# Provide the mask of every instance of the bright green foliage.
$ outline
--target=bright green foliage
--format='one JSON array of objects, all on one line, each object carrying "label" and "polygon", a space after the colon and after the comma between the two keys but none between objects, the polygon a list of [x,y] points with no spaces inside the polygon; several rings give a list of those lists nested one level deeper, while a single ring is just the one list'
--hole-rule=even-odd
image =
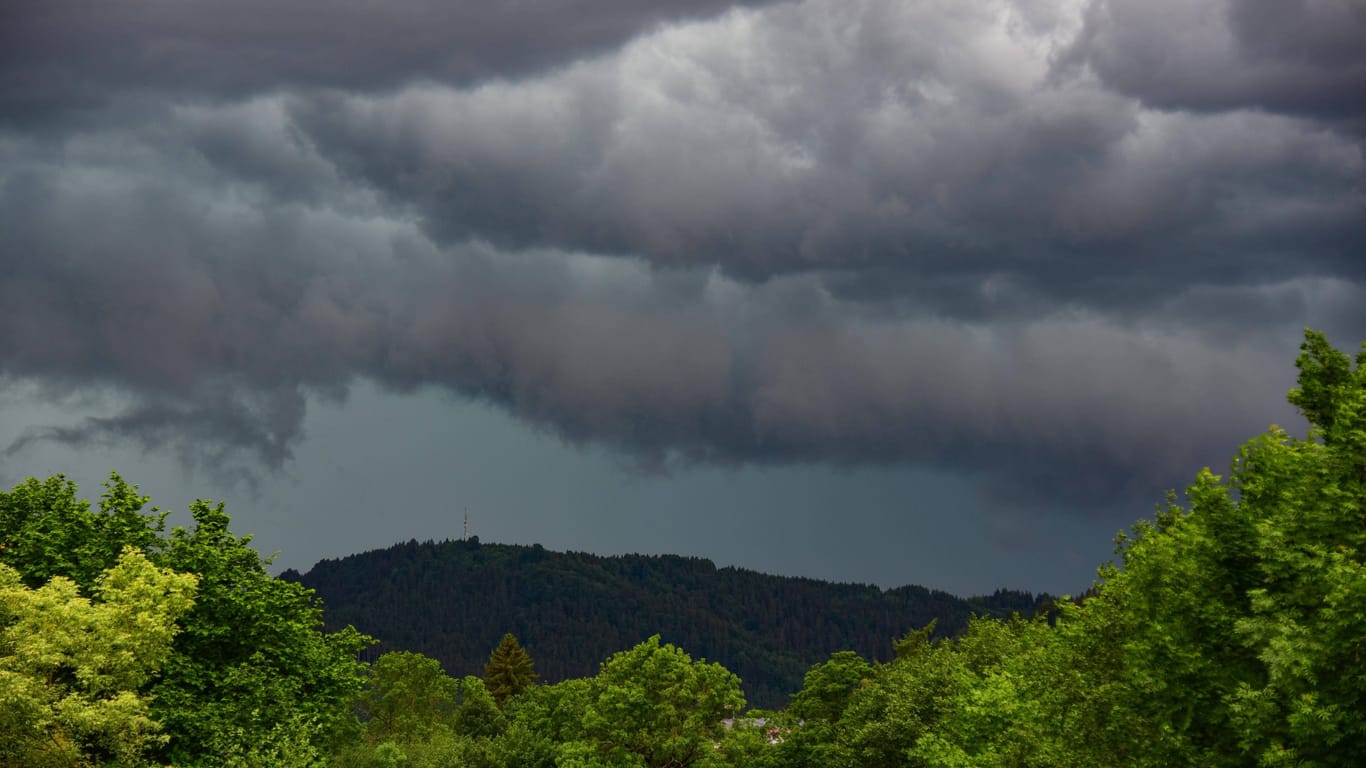
[{"label": "bright green foliage", "polygon": [[853,693],[837,728],[830,738],[834,743],[829,759],[831,765],[879,768],[917,764],[909,762],[907,755],[921,737],[938,725],[958,688],[957,658],[940,642],[931,641],[932,626],[927,626],[894,643],[897,656],[893,662],[877,667],[872,680]]},{"label": "bright green foliage", "polygon": [[496,736],[506,728],[506,720],[482,679],[475,676],[466,676],[460,680],[458,695],[459,698],[454,717],[454,726],[458,734],[471,737],[488,738]]},{"label": "bright green foliage", "polygon": [[1067,692],[1056,689],[1060,681],[1047,668],[1046,658],[1050,629],[1045,622],[1014,619],[1007,621],[976,620],[964,636],[933,649],[927,654],[940,665],[946,689],[932,720],[907,754],[910,765],[1005,766],[1046,766],[1075,764],[1064,747],[1066,740],[1060,730],[1069,727],[1065,720],[1047,716],[1051,697]]},{"label": "bright green foliage", "polygon": [[76,583],[59,575],[37,590],[25,587],[17,570],[0,563],[0,764],[35,768],[91,765],[144,766],[149,749],[165,740],[141,690],[170,652],[176,629],[175,620],[191,607],[197,578],[158,568],[130,547],[117,561],[114,567],[95,578],[93,600],[80,596]]},{"label": "bright green foliage", "polygon": [[1152,764],[1151,757],[1169,726],[1162,721],[1148,721],[1131,709],[1134,693],[1123,672],[1126,662],[1126,643],[1133,639],[1134,623],[1121,607],[1093,599],[1080,605],[1064,600],[1057,605],[1056,627],[1052,632],[1030,635],[1035,642],[1026,644],[1018,657],[1005,659],[1003,664],[1013,675],[1023,699],[1008,729],[996,737],[1029,746],[1018,764],[1046,766],[1069,764],[1129,766]]},{"label": "bright green foliage", "polygon": [[781,716],[769,718],[765,725],[778,729],[783,736],[772,757],[776,764],[784,766],[831,765],[841,763],[840,748],[836,741],[837,726],[854,694],[874,678],[874,668],[855,652],[841,651],[832,655],[829,661],[814,666],[806,673],[802,690],[796,694],[786,712]]},{"label": "bright green foliage", "polygon": [[510,768],[515,764],[496,763],[490,755],[490,740],[443,734],[427,740],[408,742],[384,742],[374,746],[366,745],[352,747],[335,754],[327,764],[331,768],[499,768],[506,764]]},{"label": "bright green foliage", "polygon": [[497,764],[514,768],[554,768],[560,744],[583,741],[582,718],[594,693],[589,679],[571,679],[552,685],[534,685],[512,699],[506,708],[507,728],[494,745]]},{"label": "bright green foliage", "polygon": [[154,507],[149,514],[142,511],[149,499],[137,494],[137,486],[127,484],[116,474],[111,474],[98,508],[92,509],[88,501],[78,500],[76,484],[60,474],[42,481],[31,478],[7,492],[0,491],[0,560],[19,570],[25,584],[36,587],[46,583],[54,576],[63,576],[75,581],[84,594],[88,594],[100,573],[112,566],[127,546],[149,554],[158,548],[166,514]]},{"label": "bright green foliage", "polygon": [[841,717],[854,691],[871,678],[873,669],[863,658],[853,651],[842,651],[834,653],[829,661],[815,666],[806,674],[802,690],[795,695],[789,708],[790,714],[807,722],[821,721],[831,723],[837,722]]},{"label": "bright green foliage", "polygon": [[[784,760],[787,756],[781,748],[792,735],[792,729],[786,725],[789,721],[785,714],[759,710],[751,710],[742,716],[735,718],[714,746],[714,752],[703,764],[716,768],[731,766],[735,768],[776,768],[793,764]],[[803,762],[798,765],[828,765],[825,763]]]},{"label": "bright green foliage", "polygon": [[1078,716],[1093,725],[1090,743],[1132,765],[1244,765],[1246,760],[1237,747],[1229,719],[1228,698],[1240,682],[1260,675],[1254,652],[1239,645],[1234,634],[1235,620],[1247,610],[1247,591],[1257,573],[1248,558],[1250,525],[1246,510],[1233,503],[1220,479],[1205,469],[1186,492],[1192,508],[1185,512],[1170,499],[1153,521],[1137,524],[1132,535],[1120,538],[1123,569],[1102,568],[1103,588],[1078,608],[1066,610],[1060,629],[1076,664],[1087,664],[1089,654],[1108,660],[1105,668],[1093,668],[1095,691],[1086,692],[1076,708]]},{"label": "bright green foliage", "polygon": [[1237,638],[1263,665],[1262,675],[1241,682],[1231,702],[1240,744],[1265,766],[1357,766],[1366,749],[1366,666],[1361,658],[1366,645],[1366,344],[1352,367],[1347,356],[1331,348],[1321,334],[1310,332],[1301,350],[1299,386],[1288,398],[1302,410],[1312,425],[1309,440],[1293,440],[1277,429],[1244,447],[1235,466],[1233,484],[1255,523],[1254,548],[1260,579],[1248,593],[1250,607],[1234,625]]},{"label": "bright green foliage", "polygon": [[1288,396],[1311,421],[1309,440],[1298,440],[1276,427],[1240,449],[1228,483],[1205,470],[1187,490],[1188,511],[1169,502],[1153,523],[1143,523],[1122,542],[1123,570],[1102,570],[1105,586],[1070,617],[1069,637],[1102,647],[1114,660],[1105,682],[1112,693],[1091,700],[1119,729],[1106,734],[1109,754],[1128,757],[1126,765],[1246,765],[1347,766],[1366,753],[1366,678],[1359,655],[1366,632],[1366,427],[1366,352],[1358,356],[1356,368],[1318,333],[1308,332],[1298,361],[1300,386]]},{"label": "bright green foliage", "polygon": [[360,698],[361,715],[366,718],[363,740],[337,749],[330,764],[336,768],[355,768],[382,765],[401,765],[410,768],[443,768],[447,766],[493,766],[493,741],[507,726],[503,715],[480,679],[471,675],[459,680],[446,675],[437,661],[417,653],[395,652],[382,655],[371,667],[369,683]]},{"label": "bright green foliage", "polygon": [[430,739],[440,733],[454,732],[455,713],[461,686],[460,681],[448,676],[435,659],[411,652],[391,652],[383,655],[370,667],[368,685],[360,700],[362,715],[366,720],[365,737],[370,742],[410,742]]},{"label": "bright green foliage", "polygon": [[355,654],[373,641],[350,628],[332,634],[321,633],[322,613],[309,591],[297,584],[270,577],[260,556],[249,546],[250,538],[232,535],[223,506],[197,500],[191,507],[195,529],[173,529],[161,561],[173,568],[200,575],[199,597],[192,612],[181,621],[184,629],[154,691],[154,713],[174,736],[168,755],[176,765],[216,765],[235,761],[267,766],[288,752],[285,745],[299,740],[320,748],[353,718],[349,708],[365,681],[365,668]]},{"label": "bright green foliage", "polygon": [[1342,443],[1353,430],[1360,429],[1360,402],[1363,372],[1361,368],[1366,351],[1366,344],[1357,358],[1357,370],[1352,370],[1352,362],[1347,355],[1333,348],[1321,332],[1307,330],[1296,364],[1300,371],[1298,386],[1288,393],[1287,400],[1300,410],[1325,443]]},{"label": "bright green foliage", "polygon": [[600,673],[593,679],[591,698],[582,719],[585,742],[569,745],[561,751],[561,764],[578,765],[669,767],[681,768],[701,763],[714,752],[713,743],[722,739],[724,719],[735,716],[745,705],[739,679],[720,665],[693,661],[685,652],[671,644],[661,645],[657,635],[629,650],[618,653],[603,663]]},{"label": "bright green foliage", "polygon": [[537,677],[532,659],[511,633],[506,633],[490,656],[484,671],[484,681],[499,707],[505,706],[510,699],[520,693],[533,683]]},{"label": "bright green foliage", "polygon": [[265,737],[259,742],[249,742],[247,737],[256,735],[238,726],[213,735],[209,741],[205,754],[196,764],[219,766],[226,768],[311,768],[327,764],[323,748],[315,742],[316,725],[302,714],[295,714],[292,719],[273,724],[265,732]]},{"label": "bright green foliage", "polygon": [[[1309,439],[1298,441],[1277,427],[1241,448],[1227,481],[1204,469],[1187,489],[1185,508],[1170,497],[1153,518],[1119,538],[1120,565],[1102,567],[1097,593],[1081,602],[1062,601],[1056,606],[1055,623],[978,621],[958,640],[931,643],[927,631],[897,643],[898,657],[852,693],[837,722],[814,716],[815,728],[801,723],[777,750],[781,765],[879,766],[1291,766],[1317,768],[1358,765],[1366,747],[1366,670],[1361,657],[1366,629],[1366,350],[1353,361],[1327,344],[1322,335],[1309,331],[1299,359],[1299,386],[1288,397],[1310,419]],[[801,693],[791,709],[819,715]]]},{"label": "bright green foliage", "polygon": [[355,720],[349,708],[365,677],[355,653],[371,641],[350,629],[328,635],[321,632],[321,610],[307,589],[267,576],[264,563],[246,539],[229,534],[224,509],[198,501],[192,508],[195,530],[177,529],[164,538],[164,513],[143,510],[149,499],[113,474],[97,509],[77,499],[75,485],[58,475],[45,481],[29,480],[0,495],[0,561],[15,567],[26,585],[36,586],[57,575],[72,578],[81,594],[92,595],[98,573],[113,566],[125,546],[144,553],[157,565],[200,577],[195,607],[180,620],[181,631],[159,675],[147,682],[139,694],[152,694],[152,717],[162,724],[169,741],[161,756],[181,765],[309,765],[337,732]]}]

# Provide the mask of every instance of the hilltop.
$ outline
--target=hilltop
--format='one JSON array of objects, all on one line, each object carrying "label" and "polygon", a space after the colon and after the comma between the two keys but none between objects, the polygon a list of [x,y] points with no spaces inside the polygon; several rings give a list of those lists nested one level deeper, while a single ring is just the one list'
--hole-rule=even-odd
[{"label": "hilltop", "polygon": [[329,626],[351,625],[385,641],[375,652],[410,649],[437,658],[452,675],[478,674],[504,632],[514,632],[535,659],[537,671],[548,682],[594,675],[601,660],[617,649],[632,646],[656,633],[699,657],[719,662],[740,676],[751,706],[779,707],[800,687],[805,671],[837,650],[854,650],[869,659],[888,659],[892,652],[891,640],[935,620],[938,634],[957,635],[973,615],[1001,616],[1015,611],[1030,613],[1048,597],[1008,590],[970,599],[918,586],[892,588],[771,575],[732,567],[717,567],[708,559],[667,555],[602,556],[578,552],[554,552],[537,545],[482,544],[476,537],[468,541],[411,541],[338,559],[322,560],[306,573],[289,570],[281,576],[318,591]]}]

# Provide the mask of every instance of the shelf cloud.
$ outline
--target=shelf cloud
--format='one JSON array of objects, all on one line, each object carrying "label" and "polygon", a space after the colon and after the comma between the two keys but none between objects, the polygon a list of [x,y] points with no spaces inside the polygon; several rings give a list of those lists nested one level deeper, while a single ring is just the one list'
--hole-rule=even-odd
[{"label": "shelf cloud", "polygon": [[89,3],[53,0],[16,11],[0,37],[0,270],[0,383],[38,382],[55,403],[99,394],[106,410],[25,428],[6,456],[41,442],[128,442],[239,476],[288,465],[310,401],[339,401],[362,378],[399,392],[431,388],[485,401],[575,444],[606,446],[647,471],[683,471],[695,464],[923,465],[976,476],[1003,502],[1084,507],[1180,482],[1202,463],[1224,461],[1234,444],[1289,413],[1283,403],[1300,328],[1325,327],[1341,345],[1366,338],[1366,101],[1366,14],[1353,2],[814,0],[778,3],[290,3]]}]

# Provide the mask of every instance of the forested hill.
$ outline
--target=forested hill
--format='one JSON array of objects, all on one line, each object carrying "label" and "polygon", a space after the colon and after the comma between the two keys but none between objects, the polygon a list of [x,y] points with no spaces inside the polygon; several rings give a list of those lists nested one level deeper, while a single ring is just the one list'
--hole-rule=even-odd
[{"label": "forested hill", "polygon": [[317,590],[330,626],[351,625],[385,642],[378,650],[413,650],[437,658],[452,675],[478,674],[504,632],[513,632],[532,655],[544,682],[594,675],[601,660],[656,633],[695,656],[719,662],[741,677],[750,706],[777,707],[801,687],[805,671],[837,650],[853,649],[868,659],[889,659],[893,640],[935,619],[942,634],[957,634],[973,614],[1003,615],[1013,611],[1030,612],[1041,599],[1027,593],[1001,590],[990,596],[967,599],[914,585],[886,590],[871,585],[837,584],[812,579],[774,576],[730,567],[718,568],[707,559],[673,556],[603,556],[549,551],[540,546],[480,544],[476,538],[469,541],[409,542],[336,560],[321,560],[306,575],[290,570],[281,575]]}]

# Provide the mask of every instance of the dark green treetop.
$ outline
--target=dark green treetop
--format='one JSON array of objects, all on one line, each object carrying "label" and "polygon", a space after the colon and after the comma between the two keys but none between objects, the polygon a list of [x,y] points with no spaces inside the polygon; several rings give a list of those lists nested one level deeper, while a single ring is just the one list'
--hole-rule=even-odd
[{"label": "dark green treetop", "polygon": [[506,633],[491,654],[484,670],[484,682],[500,708],[505,706],[510,699],[523,691],[539,677],[534,670],[534,662],[512,633]]}]

